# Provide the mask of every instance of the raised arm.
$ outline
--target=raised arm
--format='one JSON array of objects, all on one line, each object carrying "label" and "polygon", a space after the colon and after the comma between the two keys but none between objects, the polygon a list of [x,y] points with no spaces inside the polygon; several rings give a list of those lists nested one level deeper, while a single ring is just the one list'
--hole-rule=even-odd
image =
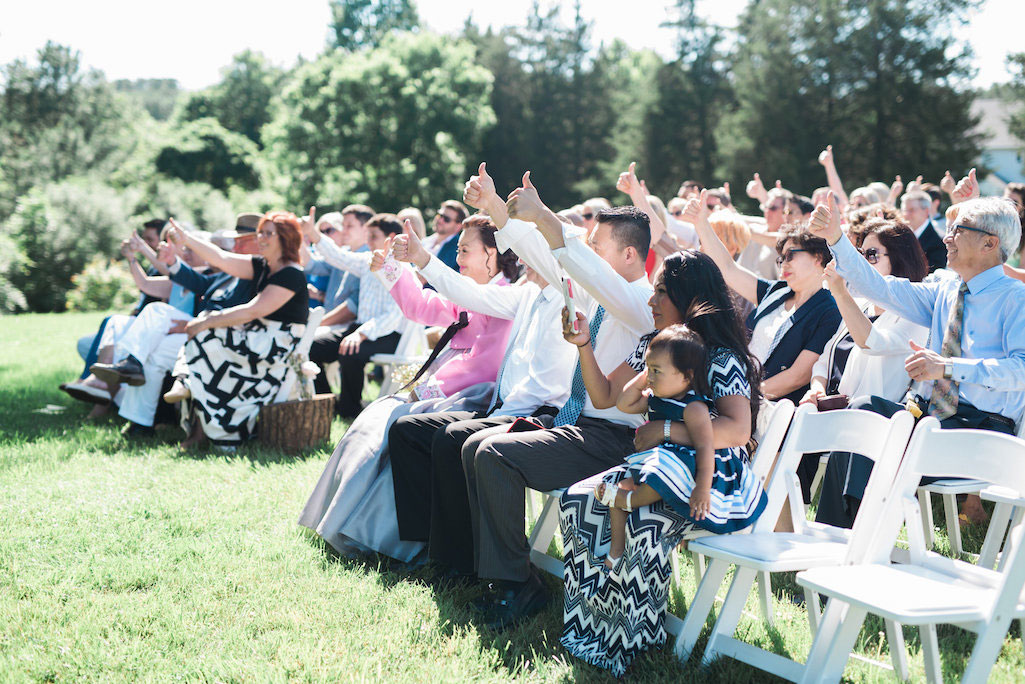
[{"label": "raised arm", "polygon": [[819,163],[824,167],[827,178],[827,183],[831,190],[836,194],[840,206],[844,207],[848,204],[849,200],[836,169],[831,145],[827,145],[826,149],[821,152],[818,158]]},{"label": "raised arm", "polygon": [[267,285],[257,296],[247,303],[218,311],[209,311],[186,324],[185,332],[190,338],[203,330],[214,328],[237,326],[242,325],[253,320],[267,316],[285,305],[295,294],[292,290],[278,285]]},{"label": "raised arm", "polygon": [[128,260],[130,272],[134,281],[141,292],[152,297],[165,300],[169,299],[171,288],[171,282],[164,276],[151,277],[146,274],[137,260],[132,241],[130,239],[122,241],[121,252]]},{"label": "raised arm", "polygon": [[702,190],[699,199],[691,199],[685,211],[685,217],[693,223],[698,234],[702,251],[714,261],[720,270],[728,286],[752,303],[758,304],[757,289],[758,277],[735,262],[727,249],[713,230],[708,220],[709,212],[706,202],[706,191]]},{"label": "raised arm", "polygon": [[867,342],[873,326],[871,321],[854,299],[847,287],[845,281],[837,272],[835,268],[835,261],[831,261],[824,270],[824,276],[828,289],[832,294],[846,326],[853,340],[857,346],[863,349],[867,346]]},{"label": "raised arm", "polygon": [[625,385],[637,375],[637,371],[624,361],[607,376],[601,370],[596,359],[590,337],[587,317],[580,311],[576,312],[577,329],[572,329],[569,324],[568,311],[564,308],[562,313],[563,331],[564,338],[578,349],[580,365],[585,388],[593,406],[599,410],[611,408],[616,405]]},{"label": "raised arm", "polygon": [[631,162],[627,171],[620,174],[617,183],[617,189],[629,195],[634,206],[644,212],[649,218],[651,237],[650,244],[653,248],[660,240],[666,231],[666,227],[657,212],[655,212],[648,198],[648,194],[642,182],[638,180],[635,172],[636,162]]},{"label": "raised arm", "polygon": [[913,283],[906,279],[880,275],[859,253],[840,228],[840,215],[835,196],[830,193],[826,204],[816,207],[809,225],[810,232],[825,239],[833,255],[836,272],[848,282],[849,287],[872,302],[895,312],[902,317],[926,327],[930,327],[937,294],[938,283]]},{"label": "raised arm", "polygon": [[213,244],[181,229],[172,218],[170,218],[171,228],[168,232],[168,239],[179,249],[187,246],[198,254],[207,263],[223,272],[241,279],[251,280],[254,276],[252,257],[247,255],[240,255],[225,251]]}]

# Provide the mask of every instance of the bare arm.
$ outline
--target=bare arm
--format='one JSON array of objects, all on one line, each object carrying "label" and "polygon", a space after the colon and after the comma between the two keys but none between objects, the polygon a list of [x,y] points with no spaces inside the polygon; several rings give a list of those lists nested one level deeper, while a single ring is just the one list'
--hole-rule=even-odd
[{"label": "bare arm", "polygon": [[694,225],[699,237],[702,251],[714,261],[720,270],[728,286],[753,303],[757,303],[757,291],[758,277],[746,269],[737,264],[712,228],[708,221],[709,214],[706,203],[706,193],[702,191],[700,199],[689,201],[685,215]]},{"label": "bare arm", "polygon": [[277,285],[268,285],[253,299],[248,303],[214,312],[210,312],[206,315],[195,319],[186,326],[186,333],[191,337],[203,330],[213,328],[237,326],[242,325],[253,320],[267,316],[283,306],[296,294],[290,289]]},{"label": "bare arm", "polygon": [[195,252],[205,261],[212,266],[224,272],[241,279],[251,280],[254,276],[252,257],[247,255],[240,255],[224,251],[215,245],[183,230],[172,219],[168,220],[173,225],[167,236],[178,247],[186,245]]},{"label": "bare arm", "polygon": [[170,295],[172,284],[168,278],[163,276],[147,276],[141,266],[133,254],[129,259],[129,265],[131,274],[139,290],[145,294],[166,301]]},{"label": "bare arm", "polygon": [[582,312],[577,311],[577,332],[570,328],[568,320],[568,311],[563,307],[562,316],[564,338],[578,348],[579,358],[584,385],[595,409],[606,409],[614,406],[627,383],[637,375],[636,371],[625,362],[620,364],[607,377],[601,370],[597,362],[590,339],[587,318]]},{"label": "bare arm", "polygon": [[832,151],[832,146],[828,145],[826,149],[819,156],[819,163],[823,165],[826,173],[828,186],[837,196],[838,203],[841,208],[845,207],[848,203],[848,197],[843,188],[841,180],[836,169]]},{"label": "bare arm", "polygon": [[628,171],[621,173],[617,182],[617,189],[629,195],[634,206],[642,211],[648,216],[650,225],[650,246],[656,245],[666,231],[666,226],[651,205],[645,187],[638,179],[635,173],[636,162],[631,162]]},{"label": "bare arm", "polygon": [[810,383],[813,367],[820,354],[806,349],[801,351],[797,358],[789,368],[763,381],[762,386],[763,395],[768,399],[773,400],[784,396]]},{"label": "bare arm", "polygon": [[863,349],[867,347],[867,341],[872,329],[872,323],[856,302],[848,289],[844,280],[836,273],[835,264],[832,260],[827,266],[824,272],[824,278],[853,340],[857,346]]},{"label": "bare arm", "polygon": [[344,302],[337,306],[326,314],[321,321],[321,325],[327,326],[344,324],[356,319],[356,315],[348,308],[348,302]]},{"label": "bare arm", "polygon": [[636,375],[631,381],[626,384],[616,402],[616,406],[621,412],[632,414],[637,414],[644,413],[648,408],[648,397],[643,393],[647,386],[647,370]]}]

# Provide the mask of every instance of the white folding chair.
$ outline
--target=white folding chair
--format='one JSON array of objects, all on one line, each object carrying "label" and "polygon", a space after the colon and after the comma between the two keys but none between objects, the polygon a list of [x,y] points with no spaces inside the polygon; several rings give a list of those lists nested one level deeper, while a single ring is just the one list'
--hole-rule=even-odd
[{"label": "white folding chair", "polygon": [[[297,355],[305,359],[307,358],[317,329],[325,313],[325,309],[321,306],[310,310],[307,323],[302,336],[292,354]],[[293,369],[289,368],[276,396],[272,403],[281,403],[288,400],[294,386],[299,379]]]},{"label": "white folding chair", "polygon": [[[902,410],[889,419],[868,411],[852,410],[817,413],[812,405],[802,405],[796,412],[785,443],[767,488],[769,503],[751,534],[741,537],[725,536],[707,537],[692,543],[692,549],[709,557],[710,562],[689,609],[676,645],[676,653],[681,660],[687,660],[713,607],[715,596],[730,566],[735,565],[736,571],[702,657],[704,665],[723,654],[791,680],[800,677],[804,665],[738,640],[733,637],[757,573],[789,572],[841,562],[847,553],[851,531],[807,521],[796,470],[804,453],[846,451],[862,454],[876,462],[854,527],[871,525],[862,512],[867,502],[882,495],[889,488],[913,428],[914,421],[909,413]],[[789,497],[795,532],[777,534],[773,529],[785,502]],[[819,611],[818,596],[807,590],[805,595],[810,627],[813,634],[818,630]],[[891,652],[896,672],[903,679],[907,679],[902,647]],[[899,638],[899,625],[887,624],[888,632]]]},{"label": "white folding chair", "polygon": [[[1025,579],[1025,555],[1022,544],[1023,524],[1012,527],[1001,572],[928,552],[920,526],[916,492],[920,477],[925,473],[1000,482],[1015,491],[1025,491],[1025,441],[1011,436],[980,430],[941,430],[937,419],[928,416],[919,423],[890,493],[873,511],[875,525],[855,529],[852,543],[861,555],[849,554],[841,566],[815,568],[796,575],[801,586],[830,598],[802,675],[801,682],[836,682],[840,677],[868,612],[899,623],[919,626],[927,681],[943,681],[935,624],[952,624],[978,634],[961,682],[984,683],[999,654],[1012,619],[1025,618],[1025,608],[1019,603]],[[907,564],[891,564],[891,550],[903,526],[907,531],[909,551]]]},{"label": "white folding chair", "polygon": [[394,353],[390,354],[381,353],[371,356],[369,362],[383,366],[384,376],[379,396],[384,397],[396,391],[399,387],[392,377],[395,366],[407,364],[419,364],[424,362],[428,355],[427,339],[424,326],[408,319],[404,321],[402,332]]}]

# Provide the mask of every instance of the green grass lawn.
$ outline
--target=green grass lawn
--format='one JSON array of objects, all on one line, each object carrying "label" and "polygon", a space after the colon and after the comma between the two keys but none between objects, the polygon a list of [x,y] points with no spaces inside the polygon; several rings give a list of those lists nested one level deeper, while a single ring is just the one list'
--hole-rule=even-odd
[{"label": "green grass lawn", "polygon": [[[88,407],[65,396],[56,386],[75,377],[82,367],[73,345],[78,336],[95,330],[102,316],[97,314],[3,316],[0,325],[0,681],[351,681],[380,680],[427,682],[479,680],[613,681],[603,672],[573,659],[558,645],[561,628],[560,583],[550,578],[554,600],[546,614],[503,634],[480,629],[466,606],[476,595],[473,589],[432,589],[421,578],[390,570],[385,560],[340,560],[298,527],[295,521],[329,454],[330,446],[296,457],[252,446],[229,456],[217,453],[183,454],[174,446],[181,436],[176,430],[160,431],[158,437],[130,443],[119,434],[120,421],[84,422]],[[775,585],[777,623],[771,631],[755,618],[741,622],[745,640],[802,660],[811,642],[804,610],[790,601],[797,589],[790,575]],[[673,657],[670,645],[640,657],[626,674],[629,681],[758,682],[772,679],[763,673],[728,660],[702,672],[695,660],[683,667]],[[952,627],[940,631],[947,680],[959,677],[974,639]],[[991,677],[995,681],[1022,681],[1022,643],[1016,626]],[[867,626],[857,648],[864,655],[887,658],[881,622]],[[891,681],[890,673],[852,661],[845,674],[854,681]],[[681,563],[683,581],[672,607],[681,616],[695,585],[688,560]],[[914,679],[924,679],[916,629],[904,628]],[[966,535],[966,548],[978,550],[980,532]],[[336,441],[346,427],[337,420],[331,438]]]}]

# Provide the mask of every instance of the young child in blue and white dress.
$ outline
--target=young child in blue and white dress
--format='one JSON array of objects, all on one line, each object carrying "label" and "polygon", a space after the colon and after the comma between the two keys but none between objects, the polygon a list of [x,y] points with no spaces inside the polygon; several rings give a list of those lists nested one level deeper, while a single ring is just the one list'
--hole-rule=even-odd
[{"label": "young child in blue and white dress", "polygon": [[[760,482],[740,456],[729,450],[714,450],[712,420],[715,410],[707,380],[708,352],[700,336],[684,324],[667,327],[653,338],[646,352],[646,369],[626,385],[617,403],[618,408],[627,413],[648,413],[648,421],[666,421],[666,441],[652,449],[631,455],[627,460],[627,476],[616,485],[603,482],[595,489],[599,500],[611,510],[611,536],[609,554],[605,562],[610,569],[624,552],[627,516],[633,509],[661,500],[682,515],[690,517],[697,525],[714,533],[727,533],[747,527],[755,521],[765,505],[766,498]],[[681,421],[686,424],[693,446],[685,447],[670,443],[668,433],[669,421]]]}]

